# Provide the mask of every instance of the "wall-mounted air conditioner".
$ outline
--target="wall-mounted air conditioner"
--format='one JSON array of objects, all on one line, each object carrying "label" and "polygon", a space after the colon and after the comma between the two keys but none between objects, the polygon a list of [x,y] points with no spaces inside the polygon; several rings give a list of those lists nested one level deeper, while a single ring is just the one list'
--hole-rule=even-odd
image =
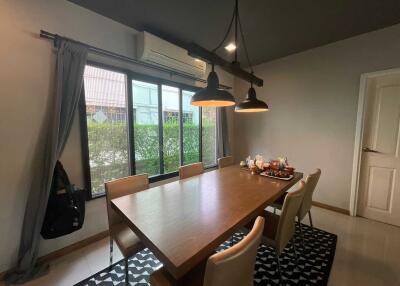
[{"label": "wall-mounted air conditioner", "polygon": [[206,70],[206,64],[205,62],[194,58],[188,55],[187,50],[184,49],[162,39],[149,33],[144,31],[137,34],[137,58],[142,61],[188,74],[197,77],[203,77]]}]

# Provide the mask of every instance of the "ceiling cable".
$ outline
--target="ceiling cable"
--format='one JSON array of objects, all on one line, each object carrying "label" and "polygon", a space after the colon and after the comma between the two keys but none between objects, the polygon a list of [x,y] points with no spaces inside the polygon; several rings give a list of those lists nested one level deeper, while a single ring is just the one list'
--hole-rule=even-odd
[{"label": "ceiling cable", "polygon": [[237,41],[238,24],[238,13],[239,15],[238,8],[238,0],[236,0],[235,3],[235,48],[234,62],[237,63],[238,48]]},{"label": "ceiling cable", "polygon": [[234,62],[237,62],[238,58],[237,59],[238,53],[238,36],[237,34],[239,30],[240,32],[240,37],[243,44],[243,46],[246,58],[248,64],[252,74],[254,73],[254,72],[250,59],[245,39],[241,22],[240,17],[238,6],[238,0],[236,0],[234,9],[232,17],[230,23],[226,32],[222,40],[218,45],[218,46],[211,51],[214,53],[223,45],[224,41],[225,42],[231,31],[232,29],[234,19],[235,21],[235,29],[234,33],[235,39],[235,44],[236,48],[234,56]]},{"label": "ceiling cable", "polygon": [[235,19],[236,10],[234,9],[230,23],[226,32],[222,40],[217,46],[217,47],[212,50],[213,53],[219,49],[225,41],[227,38],[229,34],[229,33],[231,30],[233,24],[233,20]]},{"label": "ceiling cable", "polygon": [[254,73],[254,72],[249,56],[245,40],[244,35],[240,18],[239,14],[236,16],[238,17],[239,27],[241,35],[243,46],[247,60],[249,66],[252,74]]}]

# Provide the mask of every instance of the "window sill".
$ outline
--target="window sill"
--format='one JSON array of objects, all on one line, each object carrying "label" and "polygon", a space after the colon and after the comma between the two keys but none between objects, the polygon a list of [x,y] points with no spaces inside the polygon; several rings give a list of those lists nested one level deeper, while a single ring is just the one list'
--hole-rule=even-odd
[{"label": "window sill", "polygon": [[152,183],[158,182],[169,179],[174,177],[178,177],[179,176],[179,172],[173,172],[171,173],[170,173],[158,175],[153,176],[149,177],[149,182]]},{"label": "window sill", "polygon": [[[153,176],[149,177],[149,182],[150,184],[158,182],[162,182],[162,181],[177,177],[179,176],[179,172],[173,172],[171,173]],[[94,196],[92,194],[92,197],[87,199],[87,201],[89,201],[104,197],[105,197],[105,193]],[[205,172],[207,172],[212,171],[217,169],[217,165],[213,165],[205,167]]]}]

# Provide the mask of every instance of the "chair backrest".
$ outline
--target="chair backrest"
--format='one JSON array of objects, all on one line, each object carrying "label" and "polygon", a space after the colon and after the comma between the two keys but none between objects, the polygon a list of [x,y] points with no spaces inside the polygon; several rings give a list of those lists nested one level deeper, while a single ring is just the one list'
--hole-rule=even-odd
[{"label": "chair backrest", "polygon": [[319,169],[315,169],[317,170],[313,173],[308,175],[305,182],[305,192],[302,204],[301,205],[298,214],[298,215],[301,221],[310,210],[312,206],[312,199],[314,191],[319,180],[321,174],[321,170]]},{"label": "chair backrest", "polygon": [[136,175],[118,179],[110,181],[105,183],[106,196],[109,227],[122,221],[120,217],[111,207],[111,200],[122,196],[127,195],[141,191],[149,188],[149,182],[147,174],[142,174],[140,175]]},{"label": "chair backrest", "polygon": [[218,158],[218,168],[220,169],[234,164],[234,161],[232,156],[228,156],[226,157]]},{"label": "chair backrest", "polygon": [[262,235],[264,227],[264,218],[259,216],[256,220],[250,233],[238,243],[231,247],[225,250],[210,256],[207,262],[204,278],[203,286],[230,286],[234,285],[249,286],[253,286],[255,264],[257,251]]},{"label": "chair backrest", "polygon": [[275,238],[276,245],[276,249],[279,255],[281,253],[293,236],[295,231],[295,220],[304,196],[305,190],[305,185],[304,181],[300,181],[299,185],[297,190],[293,192],[289,192],[286,196],[283,205],[279,221]]},{"label": "chair backrest", "polygon": [[197,162],[199,163],[195,163],[187,165],[181,166],[179,169],[179,175],[180,179],[183,179],[198,175],[202,174],[204,171],[204,167],[202,162]]}]

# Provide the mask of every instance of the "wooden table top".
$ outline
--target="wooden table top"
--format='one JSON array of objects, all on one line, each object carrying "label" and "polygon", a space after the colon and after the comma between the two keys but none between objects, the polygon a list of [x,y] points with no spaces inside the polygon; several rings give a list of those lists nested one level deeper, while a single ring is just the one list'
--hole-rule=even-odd
[{"label": "wooden table top", "polygon": [[208,172],[201,175],[163,185],[112,200],[111,205],[114,210],[121,215],[129,226],[139,237],[142,241],[160,260],[172,275],[178,279],[199,263],[205,259],[239,227],[244,225],[261,212],[278,197],[291,187],[303,177],[303,173],[295,173],[295,177],[289,181],[280,180],[254,175],[238,166],[231,166],[221,169]]}]

